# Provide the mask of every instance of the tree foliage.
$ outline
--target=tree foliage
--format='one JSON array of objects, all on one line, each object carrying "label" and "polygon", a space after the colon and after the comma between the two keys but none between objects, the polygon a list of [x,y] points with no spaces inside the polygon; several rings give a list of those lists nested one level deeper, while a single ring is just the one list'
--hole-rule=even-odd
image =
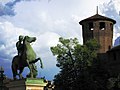
[{"label": "tree foliage", "polygon": [[[97,51],[99,48],[100,47],[95,39],[93,39],[89,41],[84,45],[80,45],[77,39],[76,38],[72,39],[65,39],[61,37],[60,39],[59,37],[59,41],[60,43],[56,45],[58,46],[52,47],[51,46],[51,50],[54,56],[56,56],[57,60],[57,62],[56,66],[60,68],[62,70],[55,76],[54,83],[55,81],[56,90],[74,90],[72,89],[79,90],[100,90],[98,89],[106,90],[106,89],[103,84],[103,82],[107,79],[102,80],[100,79],[106,75],[106,71],[105,70],[98,67],[99,65],[96,63],[97,59]],[[102,73],[100,77],[99,75],[102,71],[103,74],[103,76],[102,75]],[[104,70],[105,73],[103,73]],[[107,76],[105,77],[106,78],[107,78]]]}]

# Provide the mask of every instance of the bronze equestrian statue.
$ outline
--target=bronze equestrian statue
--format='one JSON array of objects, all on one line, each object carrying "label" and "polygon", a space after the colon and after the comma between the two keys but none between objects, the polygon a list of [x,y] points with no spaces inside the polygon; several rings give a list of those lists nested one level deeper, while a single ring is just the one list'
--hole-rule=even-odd
[{"label": "bronze equestrian statue", "polygon": [[[16,76],[17,74],[21,80],[23,78],[22,73],[25,67],[28,67],[30,71],[30,72],[27,76],[27,77],[32,78],[36,78],[36,77],[38,73],[37,68],[35,64],[38,60],[40,60],[41,68],[43,68],[43,65],[41,59],[39,58],[36,59],[36,54],[30,44],[31,43],[36,41],[36,37],[31,37],[27,36],[23,37],[24,36],[19,36],[19,40],[16,44],[16,45],[18,52],[18,56],[17,54],[14,58],[13,56],[12,65],[12,67],[11,65],[13,75],[13,79],[17,79]],[[19,69],[19,73],[17,72]]]}]

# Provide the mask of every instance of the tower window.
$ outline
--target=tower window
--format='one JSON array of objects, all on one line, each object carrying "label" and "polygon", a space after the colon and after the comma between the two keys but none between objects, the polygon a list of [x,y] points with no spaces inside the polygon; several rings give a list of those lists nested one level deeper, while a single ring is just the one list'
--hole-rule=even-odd
[{"label": "tower window", "polygon": [[100,28],[99,26],[100,30],[105,30],[105,22],[100,22]]},{"label": "tower window", "polygon": [[89,30],[94,30],[93,27],[93,23],[91,21],[89,24]]}]

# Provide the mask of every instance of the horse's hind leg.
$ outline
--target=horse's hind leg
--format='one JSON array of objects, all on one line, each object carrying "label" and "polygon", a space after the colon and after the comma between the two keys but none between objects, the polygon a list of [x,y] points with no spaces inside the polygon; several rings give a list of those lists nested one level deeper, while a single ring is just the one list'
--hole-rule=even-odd
[{"label": "horse's hind leg", "polygon": [[11,65],[13,75],[13,79],[16,80],[17,79],[16,76],[18,73],[17,74],[17,69],[16,64],[15,66],[12,62],[12,67]]},{"label": "horse's hind leg", "polygon": [[21,67],[20,70],[19,74],[19,78],[21,79],[25,78],[22,76],[22,73],[24,69],[24,67]]},{"label": "horse's hind leg", "polygon": [[26,76],[29,78],[33,78],[33,74],[32,65],[28,63],[30,62],[27,60],[28,67],[30,71],[30,73]]},{"label": "horse's hind leg", "polygon": [[38,74],[37,67],[35,64],[32,64],[33,68],[32,71],[33,69],[33,76],[35,79]]},{"label": "horse's hind leg", "polygon": [[28,67],[30,71],[27,75],[28,78],[34,78],[33,75],[32,65],[29,65]]}]

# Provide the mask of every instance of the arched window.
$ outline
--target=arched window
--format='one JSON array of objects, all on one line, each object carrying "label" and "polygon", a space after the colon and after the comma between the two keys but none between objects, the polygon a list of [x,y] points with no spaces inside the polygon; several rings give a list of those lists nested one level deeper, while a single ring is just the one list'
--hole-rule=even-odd
[{"label": "arched window", "polygon": [[89,25],[89,30],[94,30],[93,26],[93,22],[90,22]]},{"label": "arched window", "polygon": [[100,22],[100,27],[99,25],[100,30],[105,30],[105,22]]}]

